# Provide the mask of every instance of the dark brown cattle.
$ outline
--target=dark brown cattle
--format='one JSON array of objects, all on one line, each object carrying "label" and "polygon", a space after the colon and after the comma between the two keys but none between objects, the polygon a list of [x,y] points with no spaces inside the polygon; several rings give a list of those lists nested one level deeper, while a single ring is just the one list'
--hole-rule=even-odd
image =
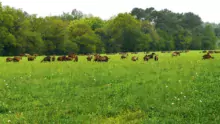
[{"label": "dark brown cattle", "polygon": [[63,61],[72,61],[74,59],[71,57],[65,57]]},{"label": "dark brown cattle", "polygon": [[13,58],[8,58],[10,57],[6,58],[6,62],[12,62],[13,60]]},{"label": "dark brown cattle", "polygon": [[110,58],[106,56],[100,56],[99,54],[95,54],[97,55],[94,55],[94,61],[97,62],[108,62],[108,61]]},{"label": "dark brown cattle", "polygon": [[145,58],[149,57],[147,58],[149,59],[153,59],[153,58],[155,54],[156,53],[152,53],[149,55],[145,55]]},{"label": "dark brown cattle", "polygon": [[157,54],[154,58],[155,61],[158,61],[158,56]]},{"label": "dark brown cattle", "polygon": [[65,58],[68,60],[71,58],[73,58],[71,59],[75,61],[73,62],[78,62],[78,56],[75,54],[73,53],[68,55],[69,58]]},{"label": "dark brown cattle", "polygon": [[99,62],[108,62],[109,59],[111,59],[106,56],[99,56],[98,61]]},{"label": "dark brown cattle", "polygon": [[100,56],[99,54],[95,54],[94,57],[94,61],[97,62]]},{"label": "dark brown cattle", "polygon": [[36,56],[28,56],[28,61],[34,61],[36,58]]},{"label": "dark brown cattle", "polygon": [[22,56],[14,56],[14,58],[22,60]]},{"label": "dark brown cattle", "polygon": [[87,57],[87,61],[91,61],[93,57],[94,56],[90,55]]},{"label": "dark brown cattle", "polygon": [[67,57],[65,56],[59,56],[57,59],[57,61],[65,61]]},{"label": "dark brown cattle", "polygon": [[148,61],[149,60],[149,56],[147,55],[146,55],[143,57],[144,61]]},{"label": "dark brown cattle", "polygon": [[51,56],[47,56],[40,62],[51,62]]},{"label": "dark brown cattle", "polygon": [[123,59],[127,58],[128,54],[127,53],[122,55],[121,54],[121,59]]},{"label": "dark brown cattle", "polygon": [[137,61],[138,59],[138,57],[134,56],[130,59],[133,61]]},{"label": "dark brown cattle", "polygon": [[212,59],[210,58],[214,59],[215,58],[211,56],[210,53],[206,53],[208,54],[203,55],[203,60],[206,59]]},{"label": "dark brown cattle", "polygon": [[14,57],[13,60],[13,62],[19,62],[21,59],[21,57]]},{"label": "dark brown cattle", "polygon": [[52,61],[55,61],[56,57],[55,59],[55,55],[53,56],[52,57]]},{"label": "dark brown cattle", "polygon": [[172,54],[172,58],[174,56],[180,56],[180,52],[173,52]]},{"label": "dark brown cattle", "polygon": [[76,54],[73,59],[74,59],[74,62],[78,62],[78,56]]}]

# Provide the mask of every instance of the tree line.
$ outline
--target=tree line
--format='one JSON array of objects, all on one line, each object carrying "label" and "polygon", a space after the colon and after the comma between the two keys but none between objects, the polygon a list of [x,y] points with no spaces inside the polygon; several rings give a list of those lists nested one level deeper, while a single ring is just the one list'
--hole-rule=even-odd
[{"label": "tree line", "polygon": [[0,2],[0,56],[18,55],[24,53],[34,54],[35,53],[47,55],[55,54],[60,55],[71,53],[77,53],[81,54],[92,53],[103,53],[126,52],[152,51],[183,50],[189,50],[214,49],[218,48],[220,33],[220,25],[207,23],[203,22],[199,16],[191,12],[185,13],[175,13],[167,9],[159,10],[155,10],[153,7],[144,9],[138,8],[134,8],[128,13],[120,13],[116,16],[112,17],[108,20],[103,20],[99,17],[95,17],[91,15],[87,15],[75,9],[70,12],[55,16],[39,17],[35,14],[29,14],[25,11],[7,6],[3,6]]}]

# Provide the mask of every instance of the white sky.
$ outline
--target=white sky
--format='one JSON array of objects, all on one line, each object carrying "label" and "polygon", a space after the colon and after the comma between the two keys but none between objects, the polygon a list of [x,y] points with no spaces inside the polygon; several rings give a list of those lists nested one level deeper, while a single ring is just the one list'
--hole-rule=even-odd
[{"label": "white sky", "polygon": [[76,9],[81,11],[86,14],[87,14],[91,13],[92,15],[101,17],[103,19],[109,19],[111,16],[116,15],[121,12],[129,12],[135,7],[143,8],[143,9],[151,7],[153,7],[157,10],[165,9],[166,8],[174,12],[192,12],[199,15],[202,19],[203,21],[208,22],[206,21],[211,22],[220,23],[220,17],[218,17],[218,13],[220,12],[220,8],[218,3],[220,3],[220,0],[208,0],[210,1],[204,0],[0,0],[1,1],[3,5],[8,5],[12,7],[18,8],[22,8],[22,9],[30,14],[36,14],[40,16],[55,15],[61,14],[63,12],[71,12],[72,9]]}]

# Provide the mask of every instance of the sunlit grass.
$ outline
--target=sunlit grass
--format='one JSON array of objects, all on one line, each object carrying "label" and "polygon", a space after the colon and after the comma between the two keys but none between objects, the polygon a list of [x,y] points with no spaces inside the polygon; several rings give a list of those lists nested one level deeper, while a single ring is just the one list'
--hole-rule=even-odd
[{"label": "sunlit grass", "polygon": [[171,54],[165,53],[157,53],[159,56],[159,62],[152,60],[145,62],[143,60],[144,53],[138,54],[139,60],[135,62],[131,61],[131,56],[136,54],[130,54],[128,59],[121,60],[119,55],[109,55],[111,60],[107,63],[86,62],[86,56],[79,56],[79,62],[62,62],[40,63],[43,57],[38,57],[34,62],[28,62],[25,57],[18,63],[5,63],[5,57],[0,58],[0,123],[42,123],[93,123],[95,124],[136,123],[218,123],[220,114],[220,96],[220,73],[219,69],[220,65],[219,61],[220,54],[213,54],[215,60],[202,60],[202,54],[197,51],[193,51],[188,53],[184,53],[177,57],[171,57]]}]

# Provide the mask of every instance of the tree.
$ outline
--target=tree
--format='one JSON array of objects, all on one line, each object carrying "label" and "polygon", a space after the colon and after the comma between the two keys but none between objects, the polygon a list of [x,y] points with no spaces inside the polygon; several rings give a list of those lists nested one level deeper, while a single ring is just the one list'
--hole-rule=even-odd
[{"label": "tree", "polygon": [[80,20],[74,20],[76,21],[72,21],[68,27],[68,30],[70,38],[71,41],[76,43],[79,47],[79,52],[82,53],[89,53],[96,52],[96,45],[100,43],[101,42],[100,37],[97,36],[88,24],[87,25],[84,21]]}]

